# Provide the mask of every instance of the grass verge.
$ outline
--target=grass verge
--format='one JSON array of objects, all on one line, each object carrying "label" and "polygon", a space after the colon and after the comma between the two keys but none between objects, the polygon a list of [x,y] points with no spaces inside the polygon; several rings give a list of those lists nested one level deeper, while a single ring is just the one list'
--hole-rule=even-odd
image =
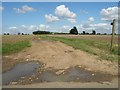
[{"label": "grass verge", "polygon": [[103,42],[95,40],[91,40],[76,38],[61,37],[47,36],[40,36],[40,38],[50,40],[59,41],[64,43],[70,46],[71,46],[76,49],[81,49],[81,50],[89,53],[95,55],[99,56],[100,61],[101,60],[105,59],[103,60],[118,61],[118,58],[119,54],[118,56],[119,52],[118,49],[118,45],[115,44],[113,49],[111,53],[110,50],[110,43],[108,42]]},{"label": "grass verge", "polygon": [[27,47],[30,47],[31,45],[29,41],[19,41],[21,42],[9,43],[3,43],[2,46],[2,53],[3,55],[15,53],[20,51]]}]

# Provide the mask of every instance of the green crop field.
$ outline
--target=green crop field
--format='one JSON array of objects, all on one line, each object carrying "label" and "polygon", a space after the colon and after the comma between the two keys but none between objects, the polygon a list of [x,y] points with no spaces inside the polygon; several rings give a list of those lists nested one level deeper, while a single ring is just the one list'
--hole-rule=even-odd
[{"label": "green crop field", "polygon": [[26,48],[26,47],[30,47],[31,45],[31,43],[30,43],[34,36],[30,35],[26,36],[28,35],[24,36],[18,35],[13,35],[5,36],[6,35],[2,36],[2,53],[3,55],[15,53],[20,51]]}]

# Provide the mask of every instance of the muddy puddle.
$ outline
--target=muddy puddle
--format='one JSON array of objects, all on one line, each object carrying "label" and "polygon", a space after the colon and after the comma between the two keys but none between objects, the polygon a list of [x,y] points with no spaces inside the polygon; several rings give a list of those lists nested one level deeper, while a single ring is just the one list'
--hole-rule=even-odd
[{"label": "muddy puddle", "polygon": [[[43,63],[33,62],[29,62],[27,63],[22,63],[18,64],[13,68],[10,70],[3,73],[2,76],[3,79],[2,84],[5,85],[10,84],[10,82],[16,82],[22,78],[20,77],[25,77],[30,76],[34,74],[36,74],[37,69],[39,68],[43,68],[44,69],[40,69],[41,71],[39,72],[42,72],[38,74],[36,78],[32,83],[36,83],[49,82],[101,82],[108,81],[110,82],[113,78],[115,76],[111,76],[113,75],[103,73],[97,72],[86,71],[86,70],[80,67],[76,66],[77,67],[72,67],[65,70],[64,69],[60,70],[56,70],[51,68],[51,69],[49,68],[45,69],[41,66],[43,65]],[[27,84],[26,82],[25,84]]]},{"label": "muddy puddle", "polygon": [[43,65],[37,62],[30,62],[28,63],[22,63],[18,64],[14,67],[11,69],[7,71],[2,74],[2,83],[3,85],[8,84],[11,82],[16,81],[22,77],[31,75],[35,73],[37,68],[38,68]]},{"label": "muddy puddle", "polygon": [[37,81],[35,82],[60,82],[58,81],[63,82],[100,82],[107,81],[111,81],[111,80],[113,76],[112,75],[100,73],[87,71],[78,67],[73,67],[71,68],[70,68],[63,72],[59,75],[56,74],[55,71],[49,70],[44,71],[39,77]]}]

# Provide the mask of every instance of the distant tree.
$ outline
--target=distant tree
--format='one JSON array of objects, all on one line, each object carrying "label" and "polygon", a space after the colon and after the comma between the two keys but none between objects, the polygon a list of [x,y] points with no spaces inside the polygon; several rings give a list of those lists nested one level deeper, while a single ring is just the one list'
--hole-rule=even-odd
[{"label": "distant tree", "polygon": [[89,35],[89,33],[85,33],[88,35]]},{"label": "distant tree", "polygon": [[76,34],[77,36],[78,32],[76,27],[73,27],[70,31],[69,33],[72,34]]},{"label": "distant tree", "polygon": [[51,32],[47,31],[35,31],[32,33],[36,35],[39,34],[51,34]]},{"label": "distant tree", "polygon": [[3,34],[6,35],[6,33]]},{"label": "distant tree", "polygon": [[100,35],[100,33],[97,33],[97,35]]},{"label": "distant tree", "polygon": [[8,32],[7,35],[10,35]]},{"label": "distant tree", "polygon": [[17,34],[20,35],[20,33]]},{"label": "distant tree", "polygon": [[83,33],[84,34],[86,34],[84,30]]},{"label": "distant tree", "polygon": [[96,33],[95,29],[94,31],[93,29],[92,34],[95,35]]},{"label": "distant tree", "polygon": [[102,34],[105,35],[107,35],[107,33]]},{"label": "distant tree", "polygon": [[24,33],[21,34],[24,35]]}]

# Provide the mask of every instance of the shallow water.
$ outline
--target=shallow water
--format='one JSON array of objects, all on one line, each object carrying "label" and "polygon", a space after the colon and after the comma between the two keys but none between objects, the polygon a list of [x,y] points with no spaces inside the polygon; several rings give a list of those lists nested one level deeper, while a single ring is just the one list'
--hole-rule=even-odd
[{"label": "shallow water", "polygon": [[71,68],[65,71],[65,73],[60,75],[56,75],[54,71],[47,70],[45,71],[41,74],[36,82],[59,82],[57,81],[66,82],[96,82],[107,81],[111,81],[112,77],[111,75],[107,74],[93,72],[87,71],[83,69],[76,67],[72,67],[74,68]]},{"label": "shallow water", "polygon": [[[40,83],[45,82],[96,82],[111,81],[113,77],[112,75],[98,72],[96,72],[86,71],[85,69],[75,66],[77,67],[72,67],[66,70],[63,71],[65,72],[63,72],[59,75],[55,73],[59,71],[60,70],[48,69],[42,70],[42,71],[37,78],[38,78],[37,80],[33,81],[33,83],[36,82]],[[28,63],[22,63],[18,64],[12,69],[3,73],[2,76],[3,79],[2,84],[5,85],[11,83],[9,82],[13,82],[19,80],[21,77],[30,76],[35,73],[37,68],[41,67],[44,64],[35,62],[30,62]]]},{"label": "shallow water", "polygon": [[22,63],[18,64],[13,68],[12,69],[7,71],[2,74],[2,84],[5,85],[3,84],[8,84],[12,81],[17,81],[17,80],[21,78],[19,77],[22,77],[34,74],[35,73],[37,68],[42,65],[41,63],[41,65],[36,62],[31,62],[27,63]]}]

